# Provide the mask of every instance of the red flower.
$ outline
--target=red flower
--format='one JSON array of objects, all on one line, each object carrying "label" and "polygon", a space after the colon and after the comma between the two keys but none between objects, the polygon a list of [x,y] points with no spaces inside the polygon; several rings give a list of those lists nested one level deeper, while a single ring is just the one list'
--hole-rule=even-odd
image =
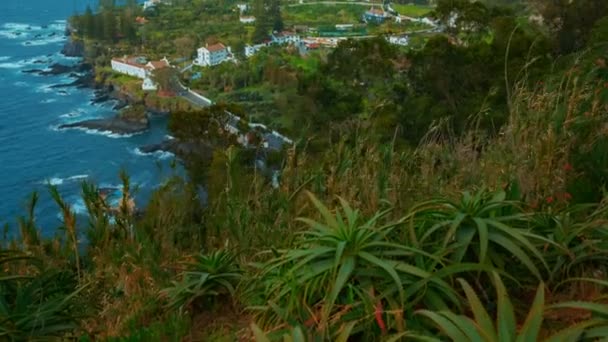
[{"label": "red flower", "polygon": [[565,200],[567,201],[572,199],[572,195],[570,193],[566,192],[563,195]]},{"label": "red flower", "polygon": [[381,301],[378,301],[375,308],[375,318],[377,323],[383,334],[386,333],[386,328],[385,323],[382,316],[382,312],[383,310]]},{"label": "red flower", "polygon": [[565,172],[566,171],[571,171],[573,168],[571,164],[570,163],[566,163],[563,168]]},{"label": "red flower", "polygon": [[553,196],[550,196],[546,198],[547,205],[548,204],[549,204],[553,203],[555,199],[554,198]]}]

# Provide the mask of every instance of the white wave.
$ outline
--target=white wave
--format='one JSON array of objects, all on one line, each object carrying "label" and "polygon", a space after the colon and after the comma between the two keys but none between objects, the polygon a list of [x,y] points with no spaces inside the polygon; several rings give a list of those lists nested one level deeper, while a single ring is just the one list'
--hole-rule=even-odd
[{"label": "white wave", "polygon": [[49,37],[41,39],[33,40],[28,40],[24,42],[21,43],[22,46],[42,46],[46,45],[59,43],[64,41],[68,38],[61,36],[52,36],[54,37]]},{"label": "white wave", "polygon": [[41,182],[43,184],[48,184],[56,186],[61,185],[67,182],[76,181],[88,178],[90,176],[86,174],[78,174],[80,175],[76,175],[65,178],[55,177],[50,178]]},{"label": "white wave", "polygon": [[54,91],[54,89],[50,87],[53,85],[47,84],[45,85],[39,86],[36,90],[37,93],[50,93]]},{"label": "white wave", "polygon": [[57,185],[62,185],[64,181],[62,178],[58,178],[54,177],[43,182],[44,184],[48,184],[56,186]]},{"label": "white wave", "polygon": [[0,68],[9,69],[17,69],[22,67],[23,65],[23,64],[16,62],[18,63],[0,63]]},{"label": "white wave", "polygon": [[18,82],[14,82],[13,85],[19,87],[27,87],[28,85],[28,83],[21,81],[16,81]]},{"label": "white wave", "polygon": [[58,22],[48,25],[48,28],[53,30],[60,31],[64,30],[66,25],[64,20],[64,22],[62,23],[56,23]]},{"label": "white wave", "polygon": [[40,26],[32,25],[24,23],[10,23],[10,22],[2,25],[3,28],[13,30],[38,30],[43,28]]},{"label": "white wave", "polygon": [[145,132],[141,132],[129,134],[122,134],[114,133],[110,131],[103,131],[85,128],[83,127],[72,127],[60,128],[57,126],[53,127],[50,128],[55,131],[68,130],[77,130],[82,131],[88,134],[95,135],[99,135],[104,136],[110,138],[118,139],[123,138],[129,138],[143,133]]},{"label": "white wave", "polygon": [[162,160],[167,159],[174,158],[175,154],[172,153],[167,151],[156,151],[148,153],[146,153],[142,152],[139,148],[135,148],[131,150],[132,153],[138,156],[153,156],[157,158]]},{"label": "white wave", "polygon": [[53,99],[51,98],[49,99],[41,100],[40,102],[41,104],[45,104],[52,103],[57,101],[57,99]]},{"label": "white wave", "polygon": [[0,56],[0,61],[5,61],[11,59],[11,57],[9,56]]},{"label": "white wave", "polygon": [[74,213],[77,214],[84,214],[88,211],[84,202],[81,198],[71,204],[71,208]]}]

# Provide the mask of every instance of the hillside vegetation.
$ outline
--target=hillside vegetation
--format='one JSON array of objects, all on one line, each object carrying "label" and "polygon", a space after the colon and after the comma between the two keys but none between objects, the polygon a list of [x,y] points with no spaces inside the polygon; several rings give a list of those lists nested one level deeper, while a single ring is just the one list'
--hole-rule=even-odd
[{"label": "hillside vegetation", "polygon": [[238,65],[212,72],[199,82],[229,100],[231,91],[247,92],[254,85],[262,87],[287,109],[267,120],[289,132],[296,142],[265,159],[280,168],[280,183],[275,187],[264,172],[251,166],[264,149],[243,147],[221,128],[224,109],[240,114],[239,104],[229,103],[195,111],[173,111],[169,128],[174,138],[197,147],[179,154],[189,176],[169,178],[137,212],[128,204],[132,189],[128,175],[121,173],[123,200],[112,209],[94,184],[81,184],[87,217],[77,217],[56,188],[49,186],[63,219],[54,239],[43,239],[33,213],[38,197],[32,194],[29,209],[17,220],[15,240],[4,239],[0,256],[0,340],[219,341],[598,341],[608,337],[608,199],[604,190],[608,181],[608,6],[595,1],[536,1],[526,11],[538,11],[546,20],[539,26],[518,11],[462,1],[439,1],[433,15],[445,23],[457,11],[458,19],[418,50],[401,50],[381,39],[347,40],[310,65],[289,54],[262,54]]}]

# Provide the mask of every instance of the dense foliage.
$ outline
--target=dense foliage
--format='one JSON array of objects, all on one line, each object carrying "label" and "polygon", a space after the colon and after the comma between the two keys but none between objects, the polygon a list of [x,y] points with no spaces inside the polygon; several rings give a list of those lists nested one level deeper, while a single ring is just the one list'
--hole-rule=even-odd
[{"label": "dense foliage", "polygon": [[[294,51],[269,50],[236,65],[219,65],[188,85],[213,92],[227,102],[200,110],[175,110],[168,128],[179,145],[177,152],[188,174],[170,178],[156,190],[149,202],[132,207],[129,177],[121,173],[123,198],[113,207],[94,184],[83,183],[82,194],[88,215],[76,216],[55,186],[49,189],[64,222],[53,239],[41,238],[34,214],[38,196],[32,195],[27,213],[18,220],[16,239],[3,239],[0,252],[0,337],[9,340],[79,339],[146,341],[186,340],[383,341],[593,341],[608,337],[607,281],[608,261],[608,142],[605,135],[608,116],[608,17],[598,2],[539,1],[546,23],[554,23],[556,12],[562,15],[560,27],[534,24],[520,7],[496,8],[464,1],[439,1],[433,15],[446,24],[444,33],[433,35],[420,49],[402,50],[380,38],[343,41],[332,51],[299,57]],[[296,141],[281,151],[268,152],[254,129],[246,135],[247,145],[225,129],[229,123],[248,130],[245,120],[234,123],[226,111],[245,117],[258,93],[271,94],[276,115],[267,119],[276,127],[287,128]],[[194,4],[223,13],[220,5],[195,0]],[[280,183],[268,175],[269,165],[280,169]],[[574,16],[586,13],[586,22],[576,27]],[[563,44],[569,34],[577,35],[576,44]]]}]

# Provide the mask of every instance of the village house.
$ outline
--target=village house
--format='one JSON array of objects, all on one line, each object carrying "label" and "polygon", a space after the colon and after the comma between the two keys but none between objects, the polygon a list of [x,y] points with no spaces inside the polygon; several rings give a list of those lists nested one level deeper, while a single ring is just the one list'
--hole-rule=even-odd
[{"label": "village house", "polygon": [[211,66],[219,64],[229,59],[231,55],[230,47],[227,47],[220,43],[217,43],[212,45],[207,45],[198,49],[197,52],[197,57],[194,61],[194,65],[205,66]]},{"label": "village house", "polygon": [[143,90],[156,90],[157,88],[156,84],[152,81],[151,76],[154,70],[165,68],[170,66],[169,61],[165,58],[159,61],[151,61],[149,62],[143,57],[126,56],[121,58],[112,58],[111,63],[112,69],[116,72],[139,78],[143,80],[142,87]]},{"label": "village house", "polygon": [[406,46],[409,44],[409,37],[407,36],[389,36],[387,38],[389,42],[389,43],[397,45]]},{"label": "village house", "polygon": [[152,8],[161,3],[167,3],[167,1],[159,0],[148,0],[143,3],[143,9],[146,10]]},{"label": "village house", "polygon": [[241,23],[247,24],[251,24],[255,22],[256,20],[257,19],[253,16],[241,16],[239,19]]},{"label": "village house", "polygon": [[363,20],[367,23],[381,24],[382,23],[390,17],[390,14],[386,12],[383,10],[375,8],[371,8],[370,10],[366,11],[363,15]]},{"label": "village house", "polygon": [[239,10],[241,13],[245,12],[249,10],[249,5],[247,4],[238,4],[236,5]]},{"label": "village house", "polygon": [[271,37],[272,43],[281,45],[286,44],[294,44],[299,42],[300,41],[300,37],[296,34],[290,31],[281,31],[283,32],[273,33]]}]

